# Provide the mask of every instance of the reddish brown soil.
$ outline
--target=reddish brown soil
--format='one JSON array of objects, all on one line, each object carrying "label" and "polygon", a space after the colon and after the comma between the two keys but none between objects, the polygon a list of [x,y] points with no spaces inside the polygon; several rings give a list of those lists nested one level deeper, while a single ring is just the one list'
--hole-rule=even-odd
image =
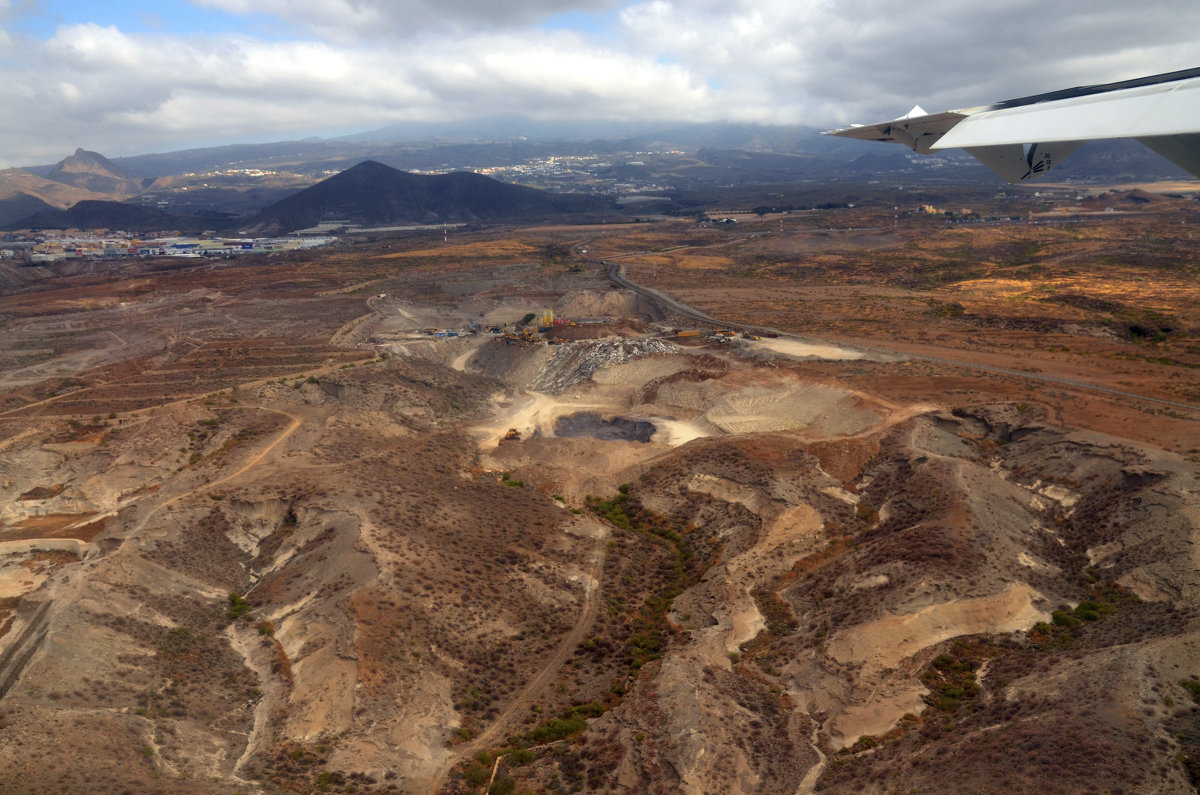
[{"label": "reddish brown soil", "polygon": [[[591,244],[598,258],[619,258],[633,281],[663,289],[714,317],[885,350],[1065,379],[1200,407],[1200,240],[1185,232],[1200,217],[1191,201],[1165,199],[1139,208],[1138,214],[1112,213],[1040,227],[1021,223],[991,226],[949,225],[942,217],[906,214],[898,227],[892,211],[848,210],[762,221],[749,217],[734,228],[688,228],[598,239]],[[1191,454],[1200,453],[1196,411],[949,364],[914,361],[900,367],[833,364],[818,368],[885,397],[933,401],[952,407],[994,400],[1037,402],[1062,422]],[[1121,196],[1108,200],[1120,208]]]},{"label": "reddish brown soil", "polygon": [[90,542],[104,530],[108,519],[101,519],[70,529],[66,529],[86,518],[87,514],[50,514],[48,515],[31,517],[20,522],[10,529],[0,529],[0,542],[45,538],[69,538]]}]

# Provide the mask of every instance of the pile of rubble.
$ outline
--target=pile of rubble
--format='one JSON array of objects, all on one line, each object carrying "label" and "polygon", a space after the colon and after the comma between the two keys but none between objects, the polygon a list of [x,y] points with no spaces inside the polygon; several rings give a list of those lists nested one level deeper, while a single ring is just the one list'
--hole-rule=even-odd
[{"label": "pile of rubble", "polygon": [[589,378],[602,367],[620,364],[649,356],[676,353],[679,349],[674,345],[659,339],[607,338],[599,340],[591,340],[569,343],[558,349],[530,386],[532,390],[552,394],[558,394]]}]

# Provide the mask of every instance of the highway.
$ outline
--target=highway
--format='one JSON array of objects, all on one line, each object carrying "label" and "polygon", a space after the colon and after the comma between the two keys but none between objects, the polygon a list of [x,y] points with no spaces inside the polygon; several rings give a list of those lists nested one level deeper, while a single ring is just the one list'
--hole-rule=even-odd
[{"label": "highway", "polygon": [[611,283],[639,294],[665,310],[697,322],[721,327],[737,329],[760,335],[769,334],[804,342],[818,341],[824,344],[840,346],[898,360],[917,360],[1012,377],[1035,383],[1049,383],[1187,411],[1200,413],[1200,405],[1149,396],[1067,378],[993,366],[961,360],[911,353],[871,346],[847,345],[815,337],[807,338],[782,333],[774,329],[715,319],[660,290],[639,285],[628,278],[622,264],[606,261],[599,261],[606,269],[607,277]]}]

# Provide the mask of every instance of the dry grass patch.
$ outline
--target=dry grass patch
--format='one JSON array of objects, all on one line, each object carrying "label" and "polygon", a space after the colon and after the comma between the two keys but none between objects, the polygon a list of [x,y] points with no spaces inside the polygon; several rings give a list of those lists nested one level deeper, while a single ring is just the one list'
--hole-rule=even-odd
[{"label": "dry grass patch", "polygon": [[681,254],[672,257],[677,267],[686,270],[722,270],[734,267],[733,261],[729,258],[724,256]]},{"label": "dry grass patch", "polygon": [[512,258],[529,255],[540,250],[536,246],[517,240],[504,239],[500,240],[482,241],[420,249],[383,255],[382,259],[404,259],[426,257],[464,257],[487,258]]}]

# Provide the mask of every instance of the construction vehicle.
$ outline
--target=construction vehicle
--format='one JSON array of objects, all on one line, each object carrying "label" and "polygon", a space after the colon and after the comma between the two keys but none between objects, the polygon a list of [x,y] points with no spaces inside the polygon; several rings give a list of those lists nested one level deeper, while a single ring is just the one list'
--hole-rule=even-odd
[{"label": "construction vehicle", "polygon": [[510,428],[505,434],[501,442],[502,443],[506,441],[519,441],[521,437],[520,431],[516,428]]}]

